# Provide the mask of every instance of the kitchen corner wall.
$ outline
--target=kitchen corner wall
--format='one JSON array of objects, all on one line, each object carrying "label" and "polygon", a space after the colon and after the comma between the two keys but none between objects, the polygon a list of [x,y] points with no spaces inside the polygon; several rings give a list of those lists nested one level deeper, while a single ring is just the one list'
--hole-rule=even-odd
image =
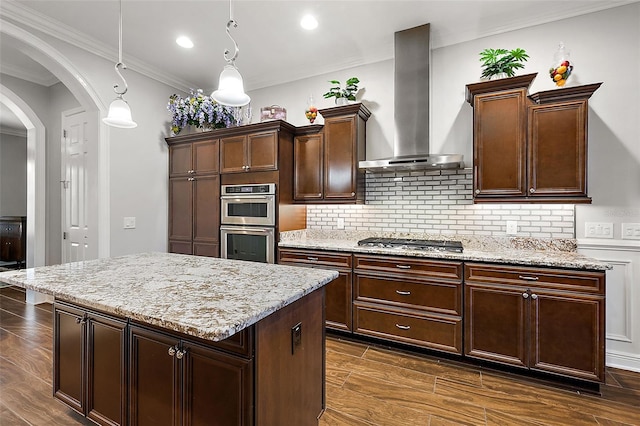
[{"label": "kitchen corner wall", "polygon": [[506,236],[506,221],[517,221],[518,229],[517,236],[547,238],[575,238],[574,205],[558,204],[473,204],[471,169],[457,170],[398,172],[367,174],[366,191],[366,205],[318,205],[308,206],[307,229],[337,229],[337,220],[342,217],[346,230],[380,231],[501,236]]}]

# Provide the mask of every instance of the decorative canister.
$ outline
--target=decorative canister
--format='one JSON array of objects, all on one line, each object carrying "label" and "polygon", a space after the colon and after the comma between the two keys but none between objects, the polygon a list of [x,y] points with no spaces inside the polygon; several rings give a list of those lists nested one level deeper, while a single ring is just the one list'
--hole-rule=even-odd
[{"label": "decorative canister", "polygon": [[555,53],[553,59],[553,63],[549,71],[550,77],[559,88],[566,84],[567,80],[573,71],[574,65],[570,58],[570,52],[565,47],[562,41],[559,45],[558,49]]},{"label": "decorative canister", "polygon": [[261,109],[260,122],[271,120],[286,120],[286,109],[277,105],[273,105],[266,107],[262,107]]}]

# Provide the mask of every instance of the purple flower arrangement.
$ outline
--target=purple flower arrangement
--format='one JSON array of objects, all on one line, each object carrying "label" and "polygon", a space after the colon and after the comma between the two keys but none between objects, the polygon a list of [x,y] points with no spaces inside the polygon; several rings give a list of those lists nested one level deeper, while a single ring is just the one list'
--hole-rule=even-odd
[{"label": "purple flower arrangement", "polygon": [[191,125],[203,129],[227,128],[236,124],[236,119],[234,113],[234,108],[219,104],[209,96],[204,95],[200,88],[195,91],[191,88],[190,96],[183,98],[179,95],[175,94],[171,95],[166,109],[172,114],[171,128],[172,134],[177,135],[186,126]]}]

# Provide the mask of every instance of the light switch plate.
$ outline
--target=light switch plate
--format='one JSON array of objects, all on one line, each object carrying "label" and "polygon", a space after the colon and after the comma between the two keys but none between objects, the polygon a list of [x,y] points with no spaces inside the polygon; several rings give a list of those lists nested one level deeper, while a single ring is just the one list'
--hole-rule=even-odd
[{"label": "light switch plate", "polygon": [[134,229],[136,226],[136,218],[134,217],[124,217],[124,229]]},{"label": "light switch plate", "polygon": [[340,230],[344,229],[345,225],[345,223],[344,218],[339,218],[337,219],[336,228]]},{"label": "light switch plate", "polygon": [[640,223],[622,223],[622,239],[635,239],[640,240]]},{"label": "light switch plate", "polygon": [[606,238],[610,239],[614,238],[613,233],[614,228],[613,223],[607,222],[585,222],[585,238]]}]

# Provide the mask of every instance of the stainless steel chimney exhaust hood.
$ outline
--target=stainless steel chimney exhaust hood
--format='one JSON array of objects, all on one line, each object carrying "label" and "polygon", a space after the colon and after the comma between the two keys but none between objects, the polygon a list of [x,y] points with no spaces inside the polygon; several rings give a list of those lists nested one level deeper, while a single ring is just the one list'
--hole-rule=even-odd
[{"label": "stainless steel chimney exhaust hood", "polygon": [[385,159],[360,161],[359,168],[364,169],[368,172],[402,170],[437,169],[448,169],[464,167],[462,154],[430,154],[429,149],[429,130],[430,24],[420,26],[395,33],[394,102],[394,118],[395,126],[394,157]]}]

